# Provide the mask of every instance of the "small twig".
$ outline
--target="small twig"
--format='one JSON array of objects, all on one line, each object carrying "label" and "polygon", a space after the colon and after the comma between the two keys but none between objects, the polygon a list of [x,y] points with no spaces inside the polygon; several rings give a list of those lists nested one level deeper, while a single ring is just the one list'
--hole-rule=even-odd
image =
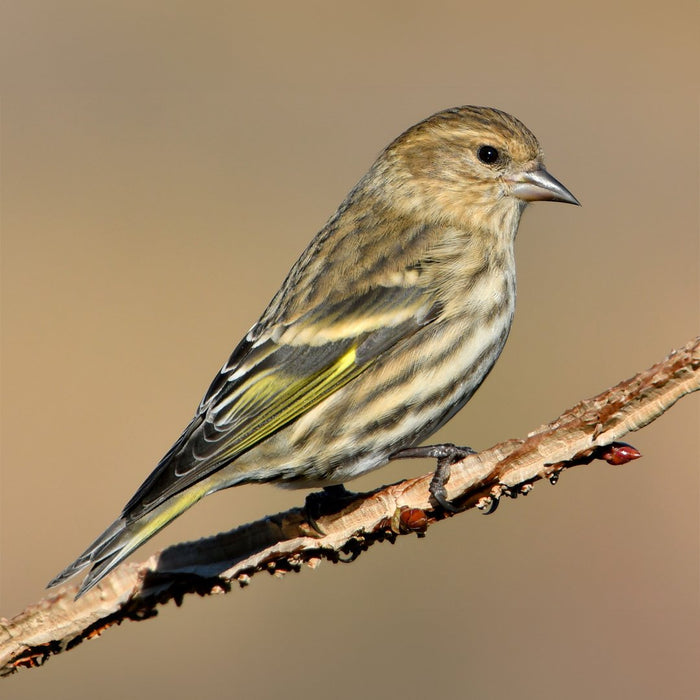
[{"label": "small twig", "polygon": [[[299,570],[304,564],[315,567],[321,560],[352,561],[372,544],[408,533],[423,534],[429,525],[451,515],[431,502],[428,489],[432,473],[361,495],[337,514],[321,517],[317,523],[326,535],[320,536],[309,526],[302,509],[296,508],[213,537],[171,547],[141,563],[123,565],[77,601],[73,601],[79,583],[68,584],[10,620],[0,618],[0,676],[21,668],[41,665],[49,656],[71,648],[124,620],[140,620],[157,615],[157,607],[173,599],[179,605],[187,593],[209,594],[229,591],[233,581],[244,587],[254,574],[264,571],[278,575]],[[502,496],[514,497],[529,492],[534,482],[546,478],[555,482],[562,470],[601,458],[618,465],[639,457],[637,450],[618,441],[627,433],[638,430],[659,417],[684,395],[700,389],[700,336],[653,367],[570,409],[555,421],[530,433],[525,440],[509,440],[452,465],[446,496],[465,510],[475,507],[492,513]]]}]

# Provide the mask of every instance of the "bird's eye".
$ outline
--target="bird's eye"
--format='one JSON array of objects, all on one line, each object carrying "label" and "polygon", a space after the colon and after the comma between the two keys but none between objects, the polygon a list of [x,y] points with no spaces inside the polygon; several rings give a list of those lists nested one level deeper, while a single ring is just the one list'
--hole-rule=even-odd
[{"label": "bird's eye", "polygon": [[482,145],[479,149],[477,154],[479,159],[484,163],[488,164],[492,164],[496,162],[499,157],[499,153],[497,149],[492,146],[486,145]]}]

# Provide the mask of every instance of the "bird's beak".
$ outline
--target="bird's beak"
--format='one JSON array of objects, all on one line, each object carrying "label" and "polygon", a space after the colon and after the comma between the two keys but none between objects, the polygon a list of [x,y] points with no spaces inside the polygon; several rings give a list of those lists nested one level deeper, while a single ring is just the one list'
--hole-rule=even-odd
[{"label": "bird's beak", "polygon": [[543,166],[535,170],[519,173],[509,180],[512,186],[511,194],[516,197],[527,202],[532,201],[553,201],[573,204],[580,206],[580,202],[566,187],[553,177]]}]

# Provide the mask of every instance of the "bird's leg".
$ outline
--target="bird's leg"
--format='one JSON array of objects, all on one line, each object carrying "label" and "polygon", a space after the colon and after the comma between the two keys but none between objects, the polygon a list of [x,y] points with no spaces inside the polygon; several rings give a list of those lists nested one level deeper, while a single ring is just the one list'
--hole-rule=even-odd
[{"label": "bird's leg", "polygon": [[318,518],[338,512],[346,505],[357,498],[357,494],[346,489],[343,483],[324,487],[322,491],[312,492],[306,497],[305,504],[305,511],[309,524],[319,535],[324,536],[327,534],[320,526],[318,522]]},{"label": "bird's leg", "polygon": [[391,455],[390,460],[405,458],[437,458],[437,466],[429,487],[430,493],[443,509],[450,512],[457,512],[457,508],[447,499],[445,485],[450,478],[451,466],[471,454],[475,454],[475,450],[466,446],[462,447],[449,443],[435,445],[421,446],[403,449]]}]

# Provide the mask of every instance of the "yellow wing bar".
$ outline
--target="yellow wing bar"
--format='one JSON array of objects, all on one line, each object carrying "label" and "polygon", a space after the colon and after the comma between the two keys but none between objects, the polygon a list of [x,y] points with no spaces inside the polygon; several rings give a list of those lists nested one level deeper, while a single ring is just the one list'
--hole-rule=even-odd
[{"label": "yellow wing bar", "polygon": [[231,408],[231,412],[235,414],[251,399],[250,393],[254,393],[253,401],[261,396],[276,394],[275,398],[246,426],[245,434],[241,439],[234,442],[220,455],[219,459],[230,460],[254,446],[288,423],[305,413],[359,374],[365,368],[356,364],[356,348],[352,347],[329,366],[311,375],[289,383],[284,375],[274,374],[256,381],[238,400]]}]

